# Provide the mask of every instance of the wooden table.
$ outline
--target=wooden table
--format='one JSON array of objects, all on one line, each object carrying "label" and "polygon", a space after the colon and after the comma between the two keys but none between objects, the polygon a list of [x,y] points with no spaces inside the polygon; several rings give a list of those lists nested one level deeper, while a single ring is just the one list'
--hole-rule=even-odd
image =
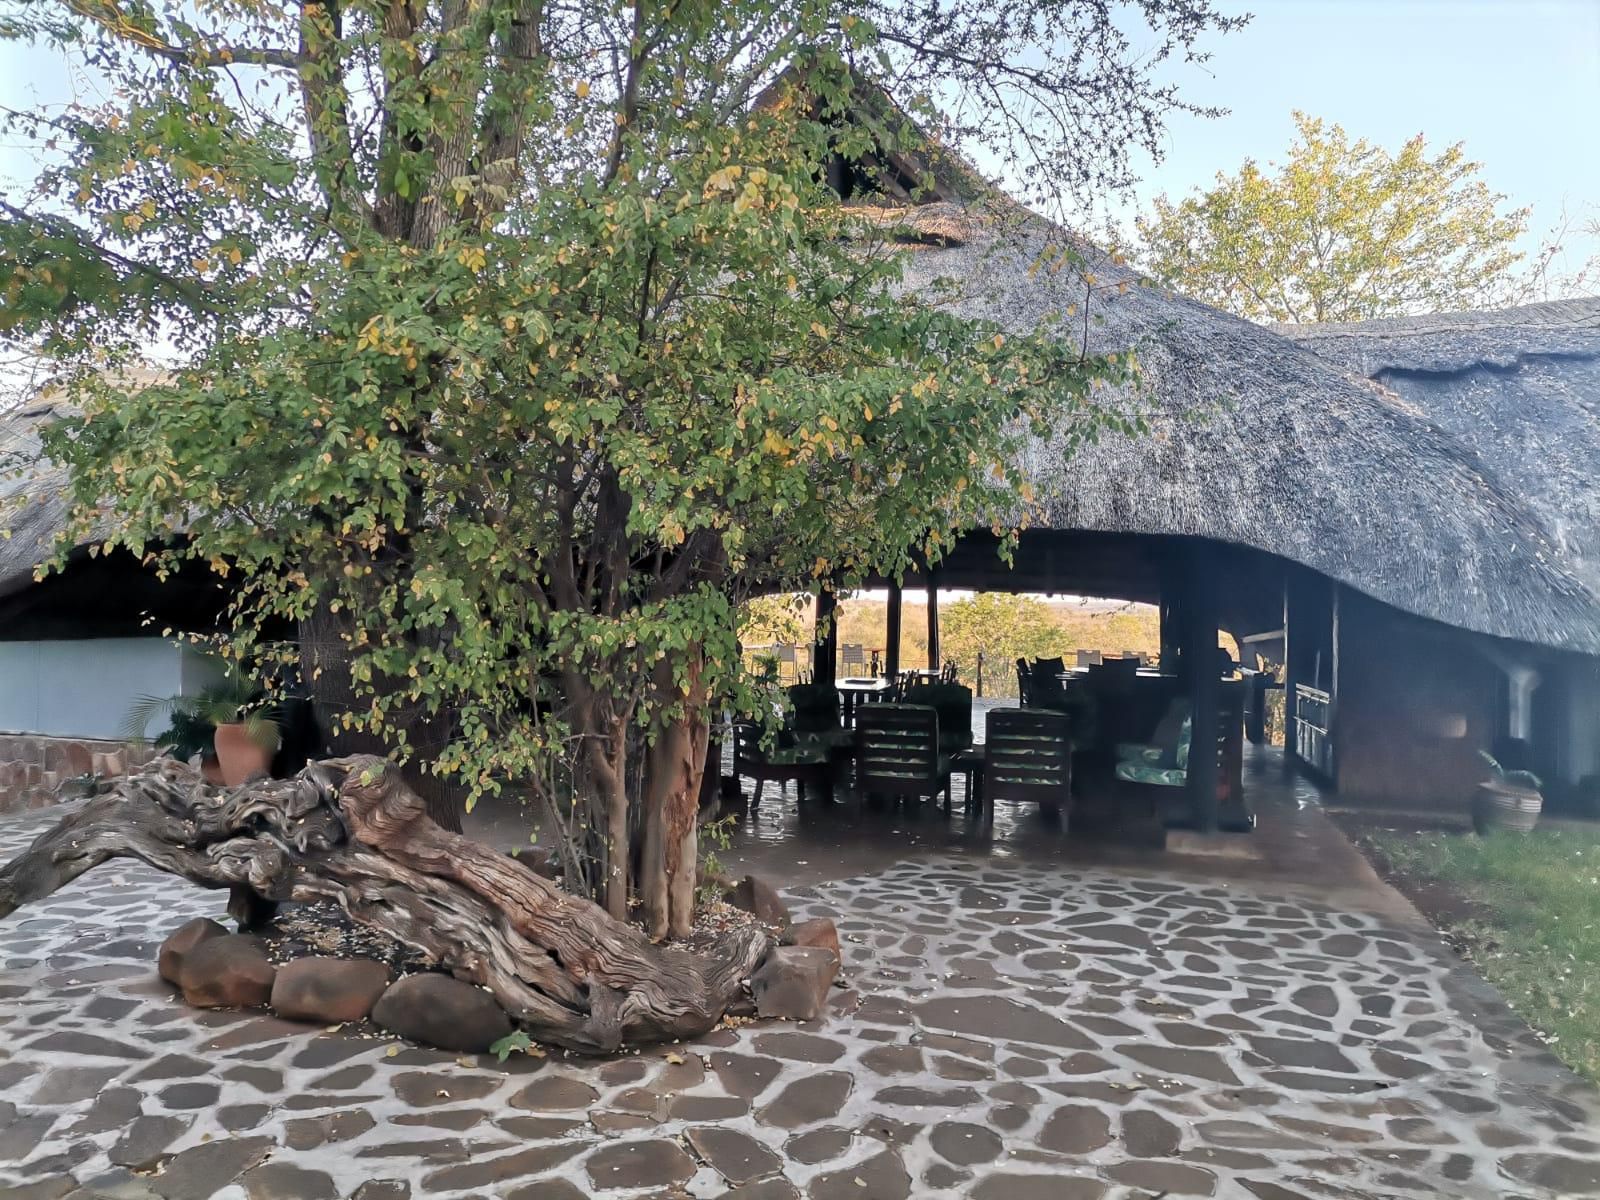
[{"label": "wooden table", "polygon": [[976,817],[983,805],[983,781],[986,764],[986,746],[980,743],[957,751],[950,758],[954,769],[965,773],[966,787],[965,811],[969,818]]}]

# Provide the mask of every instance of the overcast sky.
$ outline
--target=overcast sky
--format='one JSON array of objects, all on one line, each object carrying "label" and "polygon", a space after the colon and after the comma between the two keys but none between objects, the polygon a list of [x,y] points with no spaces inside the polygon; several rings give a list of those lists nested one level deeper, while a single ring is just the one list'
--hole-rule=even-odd
[{"label": "overcast sky", "polygon": [[[1243,32],[1213,41],[1214,59],[1204,67],[1175,69],[1174,76],[1192,101],[1232,110],[1221,119],[1175,118],[1168,131],[1166,160],[1158,166],[1145,162],[1140,199],[1164,190],[1175,195],[1209,184],[1218,171],[1232,171],[1248,156],[1265,162],[1279,156],[1293,137],[1291,113],[1296,108],[1341,124],[1351,134],[1393,148],[1420,131],[1438,148],[1463,140],[1470,155],[1483,163],[1486,181],[1516,204],[1534,206],[1528,248],[1532,250],[1565,208],[1576,220],[1600,220],[1600,0],[1217,0],[1227,12],[1251,11],[1255,18]],[[72,95],[72,82],[47,54],[0,42],[0,104],[14,108],[61,103]],[[0,144],[0,179],[10,186],[31,173],[27,156],[14,145]],[[1573,238],[1572,267],[1600,250],[1600,237]]]}]

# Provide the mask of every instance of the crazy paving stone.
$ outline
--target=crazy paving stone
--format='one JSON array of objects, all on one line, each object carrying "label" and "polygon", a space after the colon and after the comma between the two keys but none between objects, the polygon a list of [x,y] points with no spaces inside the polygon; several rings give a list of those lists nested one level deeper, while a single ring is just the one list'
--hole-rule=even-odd
[{"label": "crazy paving stone", "polygon": [[737,1130],[710,1126],[687,1129],[685,1136],[694,1153],[732,1184],[737,1184],[778,1171],[784,1163],[778,1154],[750,1136]]},{"label": "crazy paving stone", "polygon": [[676,1143],[662,1140],[637,1142],[611,1142],[594,1153],[585,1161],[585,1169],[596,1190],[610,1190],[650,1188],[664,1189],[689,1179],[695,1172],[695,1163]]}]

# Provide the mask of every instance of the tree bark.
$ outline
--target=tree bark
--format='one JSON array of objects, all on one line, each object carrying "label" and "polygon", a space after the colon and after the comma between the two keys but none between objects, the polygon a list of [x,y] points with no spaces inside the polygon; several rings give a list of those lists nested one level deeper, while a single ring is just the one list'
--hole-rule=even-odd
[{"label": "tree bark", "polygon": [[682,713],[661,732],[649,754],[644,819],[645,832],[639,892],[647,931],[653,937],[686,936],[692,926],[694,895],[697,879],[697,825],[701,787],[709,740],[708,700],[703,683],[703,665],[698,650],[691,650],[685,692],[680,694],[671,667],[665,663],[657,669],[654,685],[662,705],[682,704]]},{"label": "tree bark", "polygon": [[609,1053],[625,1044],[698,1036],[710,1030],[744,993],[744,982],[770,949],[768,936],[754,925],[725,934],[705,955],[653,944],[639,928],[612,919],[593,902],[567,894],[506,854],[438,826],[392,764],[369,755],[313,763],[291,780],[263,780],[230,789],[211,787],[187,764],[161,759],[67,816],[0,872],[0,917],[49,894],[110,857],[134,857],[207,887],[249,892],[256,902],[334,900],[356,922],[411,946],[464,980],[484,985],[535,1040],[584,1052]]}]

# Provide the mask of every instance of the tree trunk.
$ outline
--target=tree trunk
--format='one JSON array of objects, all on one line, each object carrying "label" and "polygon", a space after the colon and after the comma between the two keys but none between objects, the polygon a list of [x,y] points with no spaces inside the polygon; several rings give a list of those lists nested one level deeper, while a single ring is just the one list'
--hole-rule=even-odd
[{"label": "tree trunk", "polygon": [[686,693],[679,695],[672,670],[665,664],[657,670],[655,685],[662,704],[683,704],[683,714],[664,729],[651,750],[648,765],[645,819],[644,862],[641,872],[641,893],[646,929],[654,937],[688,935],[694,920],[694,895],[697,879],[697,822],[709,737],[708,703],[703,684],[703,666],[698,651],[691,651]]},{"label": "tree trunk", "polygon": [[[358,699],[350,674],[348,652],[341,635],[346,628],[337,615],[321,609],[300,623],[302,673],[311,686],[318,727],[326,734],[328,750],[341,757],[360,754],[385,755],[389,748],[379,736],[363,731],[345,729],[339,719],[343,713],[367,706]],[[432,761],[450,737],[447,720],[416,711],[410,720],[400,719],[415,756],[400,768],[407,785],[424,800],[429,817],[445,830],[460,833],[464,801],[461,788],[431,770]]]},{"label": "tree trunk", "polygon": [[292,780],[261,780],[232,789],[213,788],[186,764],[163,758],[67,816],[0,872],[0,919],[29,901],[41,899],[106,859],[128,855],[208,887],[244,889],[267,902],[333,900],[356,922],[412,946],[463,979],[487,987],[509,1014],[539,1041],[586,1052],[608,1053],[628,1044],[705,1034],[743,994],[743,982],[768,953],[770,940],[756,925],[726,933],[705,955],[652,944],[643,932],[543,879],[509,856],[438,826],[392,764],[374,756],[314,762]]},{"label": "tree trunk", "polygon": [[599,828],[603,830],[604,850],[602,900],[606,911],[614,920],[626,920],[630,886],[629,863],[626,727],[624,722],[612,721],[607,737],[586,739],[589,749],[589,774],[594,784]]}]

